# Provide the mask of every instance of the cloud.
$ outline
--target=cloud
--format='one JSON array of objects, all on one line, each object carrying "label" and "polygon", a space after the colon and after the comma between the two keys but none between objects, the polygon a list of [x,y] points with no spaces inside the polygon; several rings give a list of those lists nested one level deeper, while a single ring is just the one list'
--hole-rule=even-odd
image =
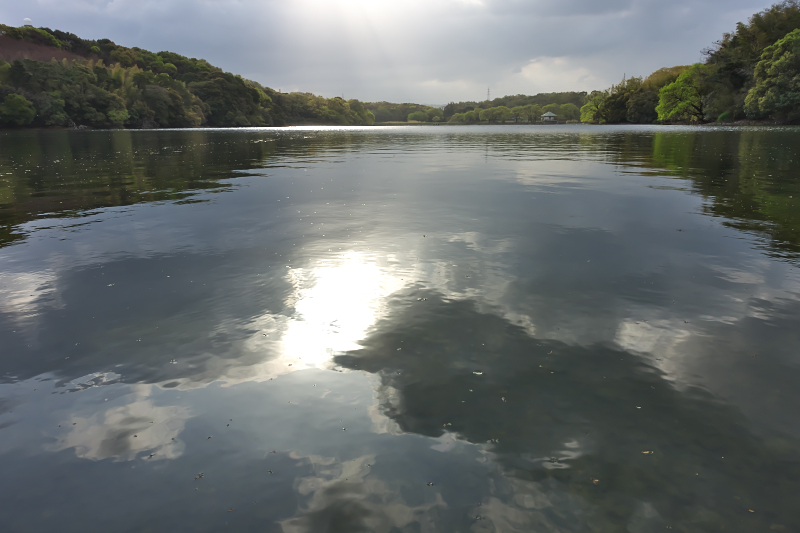
[{"label": "cloud", "polygon": [[375,462],[375,455],[365,455],[349,461],[339,462],[334,458],[325,458],[315,455],[304,457],[292,452],[292,458],[313,468],[315,474],[296,480],[295,488],[305,503],[298,509],[297,516],[279,523],[284,533],[300,533],[324,530],[326,524],[334,521],[352,531],[365,531],[388,532],[406,528],[412,524],[418,524],[418,530],[429,531],[424,526],[434,520],[439,510],[448,507],[438,492],[419,505],[409,505],[398,490],[387,483],[370,475],[370,465]]},{"label": "cloud", "polygon": [[[202,57],[223,68],[283,90],[299,90],[371,100],[434,102],[482,98],[488,85],[494,94],[603,89],[623,75],[646,75],[660,67],[699,61],[700,51],[751,14],[770,5],[762,0],[679,0],[667,4],[653,0],[579,0],[549,1],[495,0],[373,1],[359,0],[278,2],[274,1],[172,0],[137,2],[129,0],[40,0],[0,7],[0,22],[14,24],[28,16],[41,25],[70,31],[87,38],[107,37],[121,44],[155,50],[169,50],[193,57]],[[553,64],[562,61],[580,75],[569,77],[558,69],[540,71],[537,80],[507,74],[532,63]]]},{"label": "cloud", "polygon": [[19,320],[34,316],[40,311],[41,302],[53,296],[55,275],[52,271],[41,271],[37,272],[0,272],[0,312],[7,314],[14,319]]},{"label": "cloud", "polygon": [[[181,455],[184,449],[183,441],[175,440],[183,430],[190,413],[187,408],[180,406],[156,406],[149,397],[152,390],[151,385],[137,385],[132,387],[136,400],[123,406],[114,407],[85,418],[74,416],[61,423],[65,427],[69,427],[70,431],[53,446],[53,450],[74,449],[77,457],[93,460],[100,460],[111,458],[115,461],[130,461],[139,458],[153,460],[173,459]],[[152,456],[140,455],[146,453],[154,454]]]}]

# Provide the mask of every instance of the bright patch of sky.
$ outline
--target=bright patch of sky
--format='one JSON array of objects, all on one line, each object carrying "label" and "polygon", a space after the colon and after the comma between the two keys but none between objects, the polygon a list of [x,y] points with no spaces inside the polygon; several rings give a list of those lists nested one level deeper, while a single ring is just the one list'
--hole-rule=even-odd
[{"label": "bright patch of sky", "polygon": [[701,50],[756,12],[773,3],[763,0],[484,0],[215,0],[25,0],[0,3],[0,24],[21,25],[24,17],[30,17],[35,25],[71,32],[85,38],[108,38],[119,44],[156,51],[169,50],[191,57],[201,57],[222,68],[282,91],[306,91],[330,97],[339,95],[369,101],[380,100],[440,104],[453,100],[483,100],[489,87],[493,96],[558,91],[604,89],[624,76],[644,76],[661,67],[701,61]]}]

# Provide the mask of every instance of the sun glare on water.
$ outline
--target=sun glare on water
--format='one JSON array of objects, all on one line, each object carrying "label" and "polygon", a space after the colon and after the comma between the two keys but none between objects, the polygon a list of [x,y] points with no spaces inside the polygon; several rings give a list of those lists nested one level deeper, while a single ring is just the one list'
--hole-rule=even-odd
[{"label": "sun glare on water", "polygon": [[281,341],[283,358],[289,359],[298,358],[307,366],[319,366],[331,359],[333,354],[359,348],[359,342],[384,312],[386,298],[402,286],[403,281],[387,272],[360,254],[352,253],[337,261],[325,261],[314,267],[290,269],[287,276],[296,288],[295,316],[288,325]]}]

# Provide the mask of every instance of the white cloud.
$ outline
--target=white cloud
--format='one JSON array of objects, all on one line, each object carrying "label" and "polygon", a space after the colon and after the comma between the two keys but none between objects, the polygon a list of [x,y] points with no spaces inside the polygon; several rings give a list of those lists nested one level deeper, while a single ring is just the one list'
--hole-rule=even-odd
[{"label": "white cloud", "polygon": [[521,68],[521,75],[530,85],[534,90],[529,92],[537,92],[590,91],[597,88],[604,87],[610,84],[610,80],[594,72],[583,63],[568,57],[537,57],[529,61],[527,65]]},{"label": "white cloud", "polygon": [[77,457],[93,460],[100,460],[111,458],[115,461],[131,461],[138,457],[153,461],[176,458],[181,455],[185,446],[177,437],[183,431],[186,420],[190,417],[188,408],[180,406],[158,406],[149,398],[153,385],[137,385],[132,387],[135,400],[123,406],[113,407],[93,415],[88,418],[72,417],[63,421],[60,425],[71,428],[53,447],[53,451],[69,449],[73,449]]},{"label": "white cloud", "polygon": [[305,502],[300,505],[294,518],[279,522],[284,533],[300,533],[317,531],[319,527],[319,515],[326,516],[330,509],[346,505],[361,509],[359,529],[385,533],[402,529],[416,523],[418,531],[433,532],[432,525],[438,512],[447,506],[439,492],[418,505],[408,505],[397,488],[369,474],[376,459],[376,455],[365,455],[353,460],[340,462],[335,459],[312,455],[304,457],[294,452],[290,455],[302,465],[309,465],[315,472],[310,476],[298,479],[295,483],[296,490]]}]

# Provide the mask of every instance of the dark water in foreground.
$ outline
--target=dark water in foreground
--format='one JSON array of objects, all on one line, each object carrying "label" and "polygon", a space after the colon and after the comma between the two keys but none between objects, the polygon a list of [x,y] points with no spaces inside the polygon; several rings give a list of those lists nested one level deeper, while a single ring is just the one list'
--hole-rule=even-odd
[{"label": "dark water in foreground", "polygon": [[77,531],[492,532],[800,531],[800,129],[610,128],[578,126],[121,132],[0,132],[0,530],[12,532]]}]

